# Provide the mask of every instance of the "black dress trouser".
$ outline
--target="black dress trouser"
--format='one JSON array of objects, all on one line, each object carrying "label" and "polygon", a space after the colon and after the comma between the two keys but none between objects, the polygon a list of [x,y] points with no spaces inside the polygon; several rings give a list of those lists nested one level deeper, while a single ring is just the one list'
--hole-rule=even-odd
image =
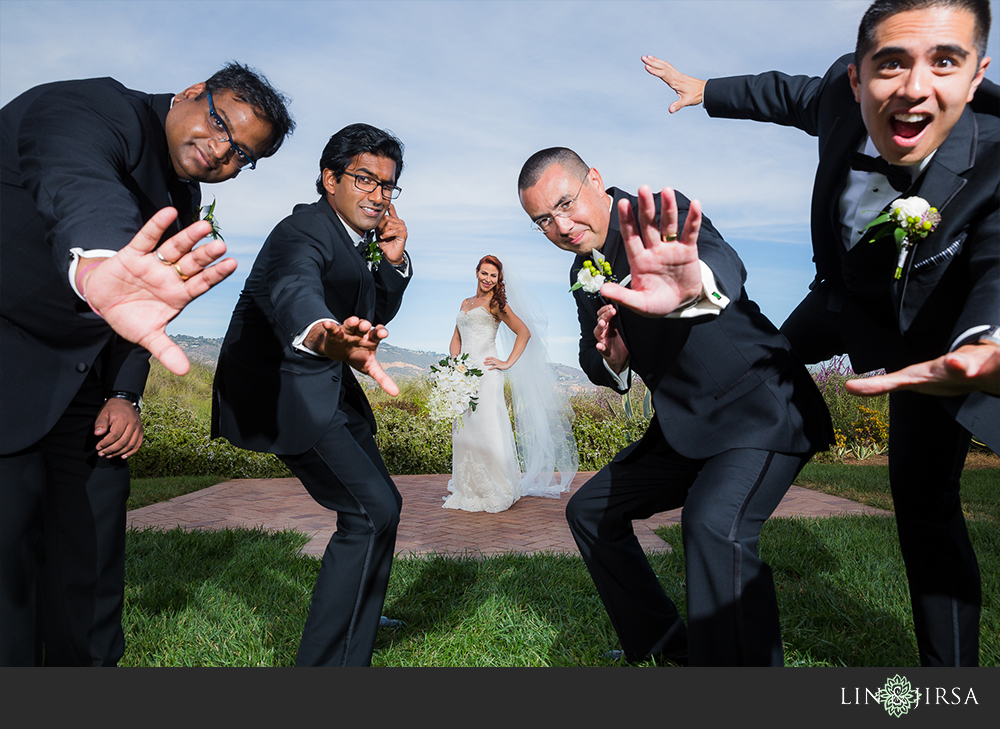
[{"label": "black dress trouser", "polygon": [[331,425],[313,448],[303,454],[280,457],[320,505],[337,512],[337,527],[325,551],[296,661],[296,666],[369,666],[389,579],[402,500],[386,468],[375,443],[371,423],[343,398]]},{"label": "black dress trouser", "polygon": [[[770,568],[758,555],[757,546],[761,525],[772,514],[810,454],[790,455],[753,449],[734,449],[704,460],[687,459],[666,444],[654,419],[644,437],[621,452],[572,496],[566,508],[568,523],[620,640],[627,659],[634,662],[659,657],[689,660],[691,666],[782,666],[783,650],[775,590]],[[687,590],[687,626],[661,585],[632,529],[632,522],[681,506]]]},{"label": "black dress trouser", "polygon": [[124,652],[124,636],[121,622],[123,605],[126,505],[129,492],[129,466],[121,458],[105,459],[96,454],[95,418],[104,401],[103,390],[93,371],[53,429],[41,441],[22,451],[0,457],[0,664],[7,666],[116,666]]}]

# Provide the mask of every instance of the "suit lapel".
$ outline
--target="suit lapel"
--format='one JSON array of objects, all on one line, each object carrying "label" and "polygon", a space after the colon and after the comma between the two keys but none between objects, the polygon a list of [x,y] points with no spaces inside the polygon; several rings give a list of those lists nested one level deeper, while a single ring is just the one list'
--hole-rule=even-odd
[{"label": "suit lapel", "polygon": [[[946,220],[949,204],[968,182],[962,175],[974,166],[976,152],[978,125],[971,109],[967,107],[946,140],[938,149],[924,173],[909,193],[924,198]],[[961,244],[942,230],[930,234],[915,245],[901,282],[893,288],[894,304],[899,312],[900,329],[905,332],[914,320],[921,305],[927,299],[927,290],[911,279],[911,273],[915,270],[936,263],[940,271],[946,268],[948,259],[954,258]],[[946,225],[948,231],[954,230]],[[954,250],[947,250],[954,245]]]},{"label": "suit lapel", "polygon": [[608,231],[605,243],[601,251],[611,265],[613,273],[619,282],[631,273],[627,257],[623,250],[620,221],[618,215],[618,201],[625,198],[633,205],[631,198],[622,191],[616,188],[611,188],[610,193],[613,199]]},{"label": "suit lapel", "polygon": [[840,269],[840,259],[846,251],[841,236],[842,225],[840,213],[840,202],[847,183],[850,170],[849,162],[850,154],[857,150],[866,133],[859,107],[855,106],[846,114],[841,116],[834,122],[824,147],[820,152],[820,162],[817,169],[812,202],[812,232],[818,277],[825,279],[830,278],[832,272]]},{"label": "suit lapel", "polygon": [[[947,213],[947,206],[968,181],[960,176],[974,166],[976,149],[977,125],[973,112],[967,107],[959,121],[934,156],[912,193],[922,197],[944,217]],[[916,265],[940,252],[952,242],[935,233],[931,233],[927,238],[919,242],[914,249],[913,264]]]},{"label": "suit lapel", "polygon": [[[610,264],[616,280],[620,282],[630,275],[630,269],[627,256],[623,249],[620,223],[618,215],[618,202],[622,199],[628,199],[633,206],[635,204],[627,194],[617,188],[611,188],[608,192],[613,198],[607,235],[601,252]],[[626,330],[625,321],[629,310],[617,305],[618,313],[616,320],[616,326],[627,348],[631,351],[629,340]]]},{"label": "suit lapel", "polygon": [[149,191],[150,198],[157,210],[169,204],[178,210],[178,216],[163,236],[164,240],[175,234],[192,223],[200,209],[201,197],[199,183],[179,180],[170,163],[165,133],[165,120],[170,108],[171,94],[158,94],[149,97],[148,110],[148,125],[156,132],[150,134],[156,145],[155,164],[141,166],[132,172],[141,189]]},{"label": "suit lapel", "polygon": [[333,236],[331,243],[331,257],[338,261],[337,265],[341,270],[335,272],[335,279],[346,282],[353,279],[357,282],[358,292],[353,309],[350,313],[371,321],[375,313],[375,297],[374,280],[365,260],[349,236],[344,224],[336,212],[324,198],[315,203],[329,216],[332,224]]}]

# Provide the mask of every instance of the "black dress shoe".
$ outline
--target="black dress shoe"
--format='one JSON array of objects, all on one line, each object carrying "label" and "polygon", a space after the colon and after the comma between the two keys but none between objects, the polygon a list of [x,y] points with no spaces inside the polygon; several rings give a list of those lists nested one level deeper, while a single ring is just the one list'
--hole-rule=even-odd
[{"label": "black dress shoe", "polygon": [[403,621],[392,619],[385,616],[381,616],[379,626],[381,628],[398,628],[404,626],[405,624]]}]

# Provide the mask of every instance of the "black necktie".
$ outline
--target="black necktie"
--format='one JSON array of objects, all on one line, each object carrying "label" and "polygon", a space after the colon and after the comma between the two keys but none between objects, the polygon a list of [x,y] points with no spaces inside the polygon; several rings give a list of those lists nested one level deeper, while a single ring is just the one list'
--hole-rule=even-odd
[{"label": "black necktie", "polygon": [[899,192],[905,192],[913,182],[910,173],[904,168],[892,165],[881,157],[874,158],[859,152],[854,152],[851,156],[851,168],[856,171],[875,172],[884,175],[895,190]]},{"label": "black necktie", "polygon": [[364,255],[366,249],[373,238],[372,231],[362,236],[362,237],[357,246],[358,251]]}]

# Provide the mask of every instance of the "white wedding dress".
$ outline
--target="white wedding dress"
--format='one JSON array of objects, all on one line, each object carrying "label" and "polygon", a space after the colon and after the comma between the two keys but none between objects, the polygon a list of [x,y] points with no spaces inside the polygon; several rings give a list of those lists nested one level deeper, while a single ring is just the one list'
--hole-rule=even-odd
[{"label": "white wedding dress", "polygon": [[444,508],[495,513],[506,510],[521,497],[521,473],[511,424],[504,396],[504,371],[497,369],[488,369],[484,362],[487,357],[497,357],[496,340],[499,322],[485,307],[475,307],[467,312],[459,311],[457,325],[462,344],[462,354],[469,354],[468,365],[482,370],[476,410],[467,409],[462,417],[453,424],[453,455],[452,478],[448,483],[449,496],[445,498]]}]

